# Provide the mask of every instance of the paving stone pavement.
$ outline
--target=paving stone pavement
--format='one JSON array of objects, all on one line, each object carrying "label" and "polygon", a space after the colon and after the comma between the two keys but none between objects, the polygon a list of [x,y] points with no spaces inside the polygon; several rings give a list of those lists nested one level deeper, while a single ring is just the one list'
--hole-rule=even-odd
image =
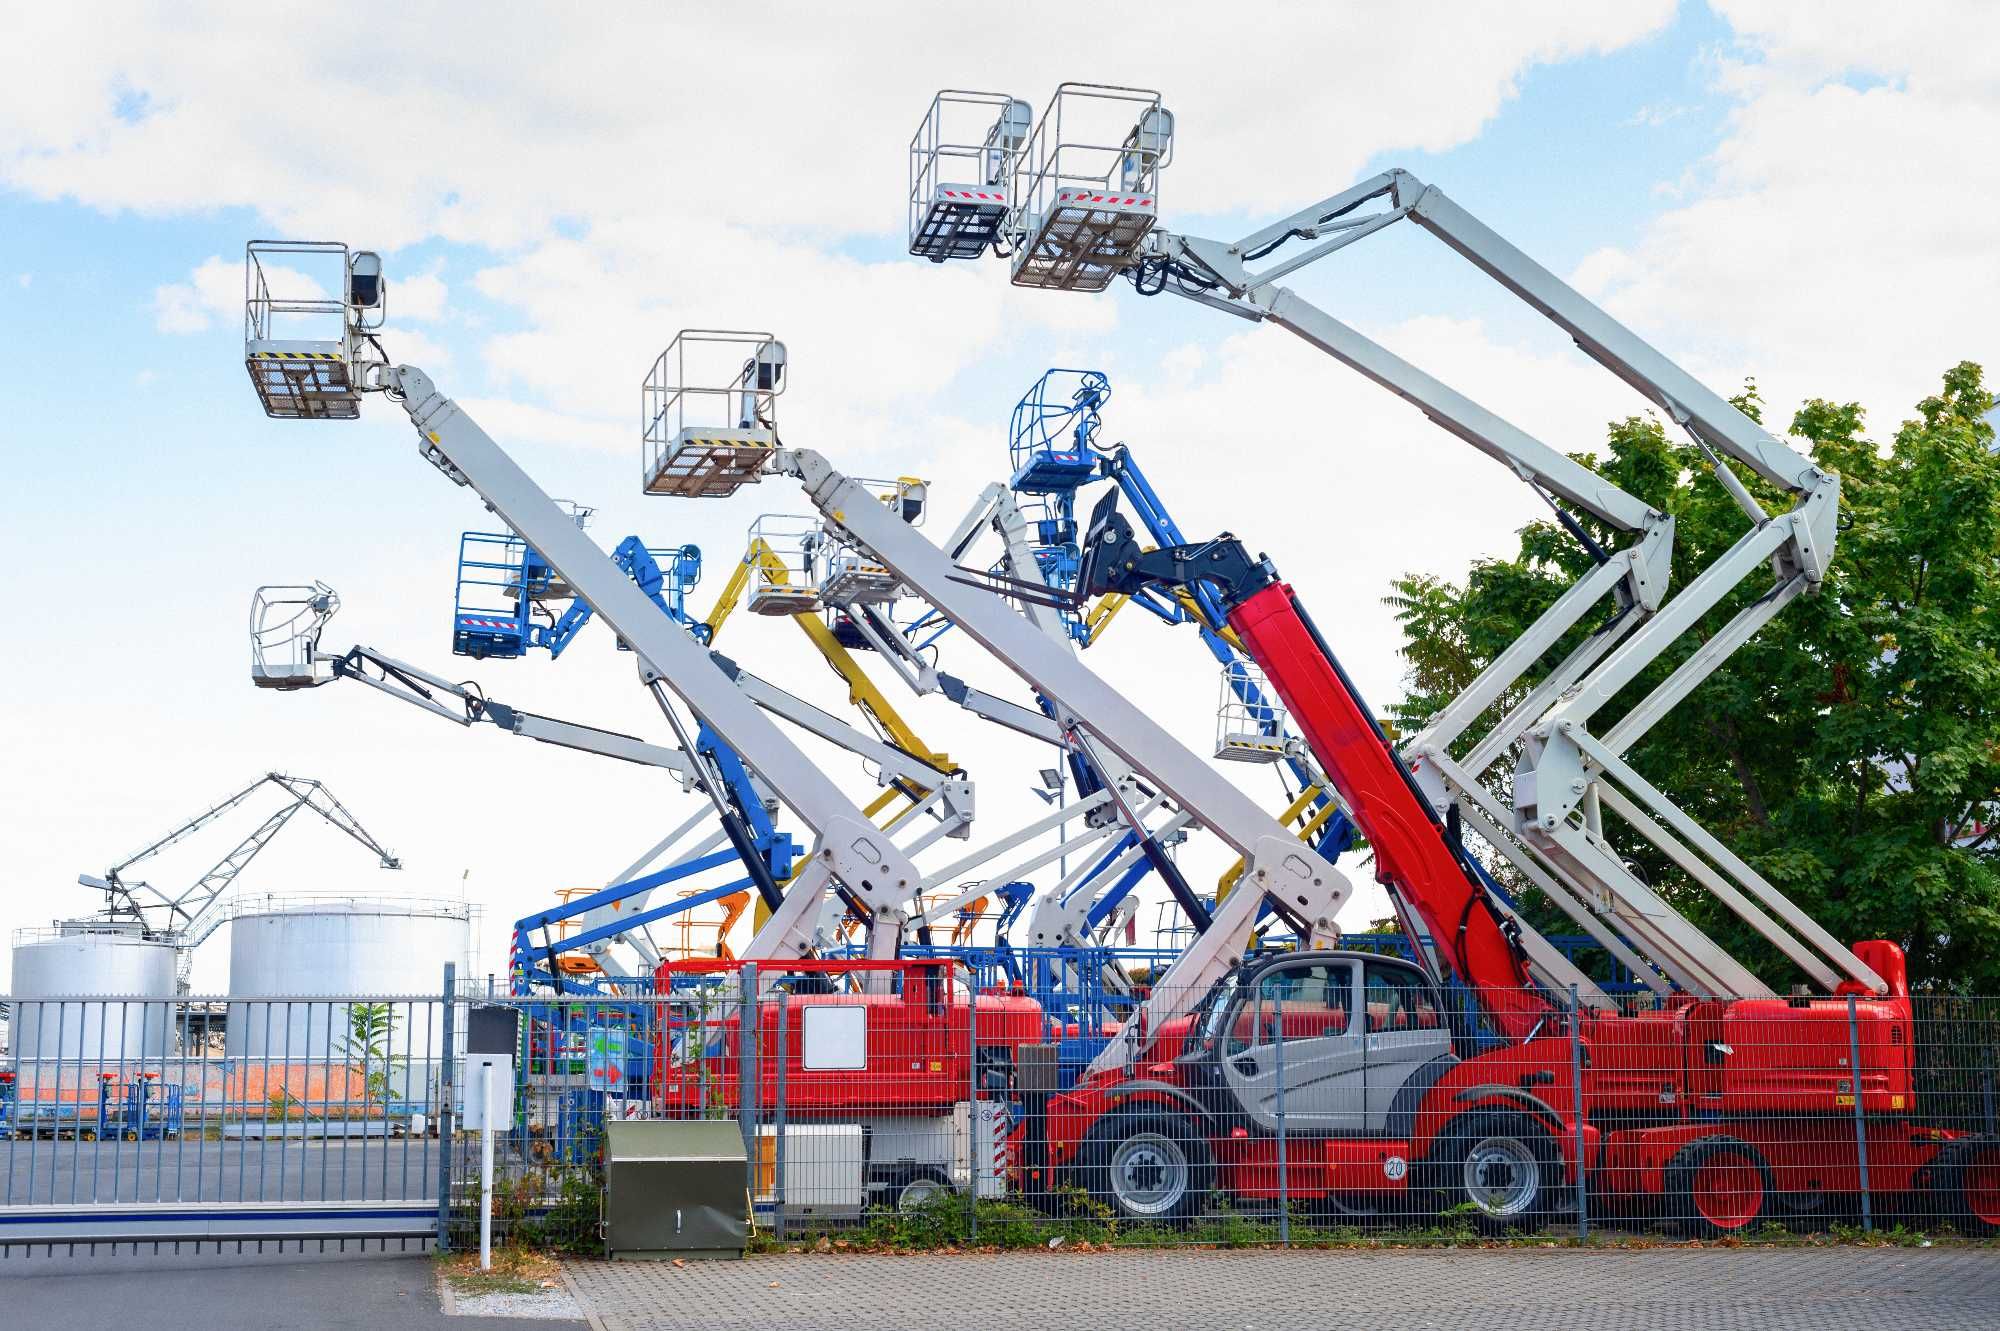
[{"label": "paving stone pavement", "polygon": [[1152,1331],[1329,1331],[1740,1331],[1971,1331],[2000,1327],[2000,1251],[1981,1249],[1669,1249],[1614,1251],[1530,1250],[1036,1252],[923,1256],[775,1255],[730,1262],[566,1264],[569,1280],[598,1331],[809,1331],[915,1331],[962,1326],[987,1331],[1137,1327]]}]

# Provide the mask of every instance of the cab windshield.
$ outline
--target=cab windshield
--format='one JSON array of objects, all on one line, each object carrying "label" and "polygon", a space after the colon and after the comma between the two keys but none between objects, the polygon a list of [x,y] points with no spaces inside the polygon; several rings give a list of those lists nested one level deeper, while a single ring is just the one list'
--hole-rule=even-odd
[{"label": "cab windshield", "polygon": [[1203,1043],[1213,1043],[1221,1034],[1231,1000],[1238,986],[1238,971],[1232,970],[1211,989],[1193,1023]]}]

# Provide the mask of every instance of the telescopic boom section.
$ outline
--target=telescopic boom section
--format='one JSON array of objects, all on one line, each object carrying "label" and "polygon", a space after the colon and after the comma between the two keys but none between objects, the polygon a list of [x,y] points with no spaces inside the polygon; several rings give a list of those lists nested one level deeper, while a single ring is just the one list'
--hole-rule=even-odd
[{"label": "telescopic boom section", "polygon": [[380,373],[381,384],[407,411],[421,438],[420,452],[449,477],[471,487],[506,524],[532,545],[614,631],[639,653],[646,682],[668,687],[739,754],[818,837],[807,871],[745,953],[746,959],[795,958],[810,949],[810,927],[823,888],[833,884],[845,889],[872,920],[871,947],[890,946],[900,932],[901,904],[915,889],[920,877],[908,860],[710,659],[707,651],[680,625],[661,612],[460,407],[442,394],[421,370],[400,365]]},{"label": "telescopic boom section", "polygon": [[1093,515],[1077,592],[1082,596],[1206,582],[1217,589],[1232,628],[1293,717],[1374,853],[1377,878],[1420,913],[1444,961],[1458,978],[1474,988],[1494,1025],[1509,1037],[1524,1038],[1553,1006],[1537,989],[1511,926],[1499,912],[1394,751],[1378,724],[1287,584],[1279,581],[1267,561],[1251,559],[1239,542],[1226,535],[1213,542],[1142,552],[1128,522],[1114,510],[1115,495],[1107,495]]}]

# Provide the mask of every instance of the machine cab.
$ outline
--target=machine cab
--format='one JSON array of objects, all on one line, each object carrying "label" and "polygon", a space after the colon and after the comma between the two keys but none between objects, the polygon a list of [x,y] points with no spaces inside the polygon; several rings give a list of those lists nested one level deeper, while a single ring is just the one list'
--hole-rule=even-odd
[{"label": "machine cab", "polygon": [[[1398,1093],[1433,1064],[1453,1062],[1450,1026],[1434,985],[1419,968],[1400,959],[1359,952],[1316,951],[1283,954],[1242,968],[1220,982],[1197,1013],[1179,1067],[1214,1111],[1255,1133],[1276,1131],[1280,1094],[1288,1133],[1316,1136],[1386,1132]],[[1421,1084],[1434,1080],[1438,1066]]]}]

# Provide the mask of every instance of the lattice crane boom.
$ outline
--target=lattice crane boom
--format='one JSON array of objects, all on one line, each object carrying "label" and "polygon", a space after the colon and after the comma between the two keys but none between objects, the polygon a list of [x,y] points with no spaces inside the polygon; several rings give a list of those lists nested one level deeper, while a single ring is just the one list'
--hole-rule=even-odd
[{"label": "lattice crane boom", "polygon": [[[107,893],[106,916],[139,922],[148,936],[166,938],[191,946],[203,937],[214,906],[230,885],[296,814],[306,808],[375,854],[384,869],[400,869],[400,860],[375,839],[321,781],[269,771],[224,800],[184,822],[98,876],[79,875],[78,883]],[[192,884],[178,891],[168,891],[143,880],[126,880],[125,872],[194,834],[245,802],[268,784],[283,790],[290,798]]]}]

